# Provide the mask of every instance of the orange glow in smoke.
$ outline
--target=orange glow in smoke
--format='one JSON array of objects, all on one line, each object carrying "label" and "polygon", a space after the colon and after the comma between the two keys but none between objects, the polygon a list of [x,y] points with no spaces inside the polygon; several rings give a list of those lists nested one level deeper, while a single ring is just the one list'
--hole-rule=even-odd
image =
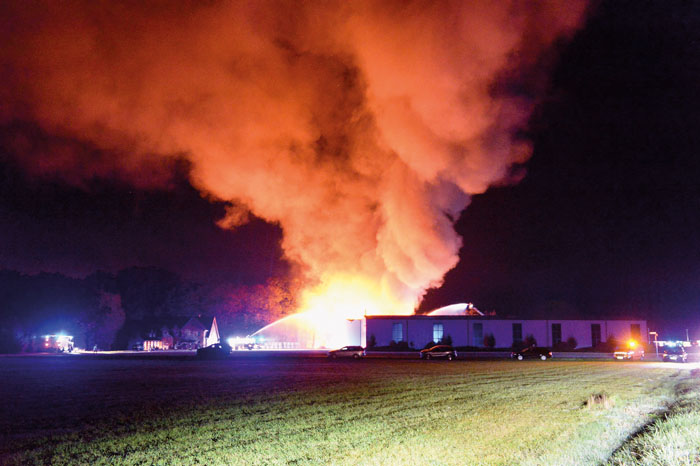
[{"label": "orange glow in smoke", "polygon": [[402,303],[391,294],[381,289],[379,285],[366,277],[336,275],[326,282],[303,293],[301,300],[302,304],[301,308],[303,312],[310,312],[317,313],[326,312],[347,319],[357,319],[367,315],[406,314],[412,314],[414,303]]},{"label": "orange glow in smoke", "polygon": [[364,342],[353,342],[348,320],[360,319],[365,315],[400,314],[409,314],[413,312],[413,307],[408,303],[401,303],[388,293],[382,291],[381,287],[372,281],[364,277],[358,276],[353,277],[338,275],[333,277],[327,282],[305,292],[302,297],[303,319],[307,320],[307,326],[313,329],[315,335],[314,348],[336,348],[352,343],[364,344]]},{"label": "orange glow in smoke", "polygon": [[578,0],[543,2],[421,2],[378,0],[307,2],[192,2],[188,9],[175,2],[132,2],[127,9],[119,2],[76,2],[6,2],[3,18],[12,28],[0,28],[4,85],[0,98],[0,124],[29,120],[53,137],[28,152],[22,143],[13,154],[29,173],[54,176],[79,185],[86,180],[116,177],[138,187],[167,187],[182,158],[187,161],[189,180],[206,198],[229,203],[220,227],[236,229],[255,216],[278,226],[283,230],[282,248],[286,260],[300,266],[298,279],[308,285],[299,302],[315,347],[319,328],[341,322],[367,314],[409,314],[427,290],[440,285],[446,272],[457,265],[462,239],[454,230],[454,221],[470,202],[470,196],[520,179],[511,168],[526,162],[532,150],[520,136],[535,103],[544,60],[558,40],[570,36],[580,25],[588,2]]},{"label": "orange glow in smoke", "polygon": [[411,314],[415,303],[409,301],[403,302],[398,300],[389,292],[373,281],[365,277],[339,274],[302,293],[300,312],[283,318],[261,329],[253,335],[261,335],[268,341],[294,341],[307,348],[334,348],[349,344],[364,344],[352,340],[359,335],[359,319],[366,315]]}]

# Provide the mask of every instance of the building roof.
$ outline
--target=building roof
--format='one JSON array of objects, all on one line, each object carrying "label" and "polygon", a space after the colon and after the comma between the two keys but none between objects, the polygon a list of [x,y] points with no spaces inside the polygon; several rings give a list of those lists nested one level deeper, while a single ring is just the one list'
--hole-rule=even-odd
[{"label": "building roof", "polygon": [[434,310],[428,313],[428,315],[433,316],[444,316],[448,315],[461,316],[471,315],[476,316],[483,316],[484,314],[480,311],[471,303],[459,303],[442,307]]},{"label": "building roof", "polygon": [[585,322],[623,321],[642,322],[646,322],[646,319],[634,318],[594,318],[584,319],[558,318],[554,317],[544,318],[517,318],[483,315],[485,316],[473,315],[369,315],[365,317],[368,320],[475,320],[479,321],[486,320],[495,320],[519,322],[532,321],[570,322],[574,322],[578,321]]}]

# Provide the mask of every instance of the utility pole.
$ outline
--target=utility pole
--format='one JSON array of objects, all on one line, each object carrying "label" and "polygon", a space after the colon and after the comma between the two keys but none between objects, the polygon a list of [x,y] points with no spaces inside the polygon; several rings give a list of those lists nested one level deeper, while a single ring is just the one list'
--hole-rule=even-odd
[{"label": "utility pole", "polygon": [[653,335],[654,336],[654,340],[656,357],[658,358],[658,347],[657,336],[658,336],[657,332],[648,332],[649,335]]}]

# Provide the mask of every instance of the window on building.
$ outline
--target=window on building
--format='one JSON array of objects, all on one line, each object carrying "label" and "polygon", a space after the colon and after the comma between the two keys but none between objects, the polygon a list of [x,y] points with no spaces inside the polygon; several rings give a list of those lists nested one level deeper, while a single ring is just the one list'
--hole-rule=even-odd
[{"label": "window on building", "polygon": [[397,343],[403,341],[403,324],[401,323],[393,323],[392,330],[392,340]]},{"label": "window on building", "polygon": [[439,323],[433,325],[433,340],[435,343],[439,343],[443,340],[444,330],[443,324]]},{"label": "window on building", "polygon": [[552,326],[552,345],[556,345],[560,343],[561,343],[562,339],[561,324],[559,323],[553,323]]},{"label": "window on building", "polygon": [[481,323],[474,323],[473,326],[473,346],[474,346],[478,347],[483,346],[483,324]]},{"label": "window on building", "polygon": [[642,341],[641,340],[641,331],[640,324],[631,324],[631,337],[638,342]]},{"label": "window on building", "polygon": [[522,341],[522,324],[520,323],[513,323],[512,326],[513,339],[513,343],[521,343]]},{"label": "window on building", "polygon": [[598,346],[601,342],[601,329],[600,324],[591,324],[591,341],[592,347],[594,347]]}]

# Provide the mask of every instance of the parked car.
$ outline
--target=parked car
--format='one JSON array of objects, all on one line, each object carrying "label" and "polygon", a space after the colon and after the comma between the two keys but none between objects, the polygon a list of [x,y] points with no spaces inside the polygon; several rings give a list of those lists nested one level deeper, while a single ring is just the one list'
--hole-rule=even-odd
[{"label": "parked car", "polygon": [[670,362],[680,362],[684,363],[687,362],[687,354],[683,346],[674,346],[672,347],[665,347],[663,351],[662,356],[663,361]]},{"label": "parked car", "polygon": [[231,352],[231,348],[228,344],[224,343],[216,343],[209,346],[197,349],[197,359],[226,359]]},{"label": "parked car", "polygon": [[357,359],[364,357],[366,354],[364,349],[360,346],[344,346],[344,347],[334,350],[328,352],[328,357],[332,359],[345,357]]},{"label": "parked car", "polygon": [[511,353],[511,358],[519,360],[530,359],[536,359],[545,360],[552,357],[552,352],[547,348],[541,347],[531,346]]},{"label": "parked car", "polygon": [[644,349],[638,348],[618,348],[613,354],[613,358],[617,360],[644,360],[645,353]]},{"label": "parked car", "polygon": [[179,350],[195,350],[199,348],[199,343],[194,341],[190,341],[184,340],[175,344],[174,349]]},{"label": "parked car", "polygon": [[143,344],[136,344],[132,345],[132,350],[135,351],[143,351]]},{"label": "parked car", "polygon": [[457,352],[452,346],[446,345],[437,345],[430,348],[424,349],[420,351],[420,359],[428,359],[441,358],[449,360],[457,359]]}]

